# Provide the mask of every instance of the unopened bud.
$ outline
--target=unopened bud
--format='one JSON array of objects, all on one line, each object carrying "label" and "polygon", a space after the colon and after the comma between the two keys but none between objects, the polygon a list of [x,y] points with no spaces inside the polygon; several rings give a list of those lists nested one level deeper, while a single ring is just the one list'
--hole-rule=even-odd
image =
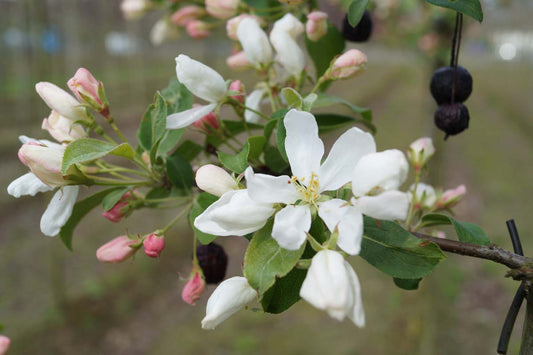
[{"label": "unopened bud", "polygon": [[409,161],[417,171],[418,171],[424,167],[429,159],[434,155],[435,149],[431,138],[427,137],[424,137],[412,142],[407,151],[407,156]]},{"label": "unopened bud", "polygon": [[116,204],[110,209],[102,213],[102,216],[108,219],[109,221],[117,223],[121,221],[125,217],[129,215],[133,210],[132,202],[136,199],[134,195],[129,191],[124,194]]},{"label": "unopened bud", "polygon": [[230,56],[226,59],[226,63],[231,69],[236,70],[242,70],[247,68],[251,66],[251,63],[250,63],[246,54],[244,51],[240,51]]},{"label": "unopened bud", "polygon": [[86,110],[75,98],[62,89],[51,83],[47,82],[40,82],[35,85],[36,91],[49,107],[51,109],[57,112],[61,115],[73,121],[78,121],[89,120]]},{"label": "unopened bud", "polygon": [[465,185],[460,185],[454,189],[445,190],[441,197],[437,200],[436,205],[437,209],[450,208],[455,206],[466,193],[467,189],[466,189]]},{"label": "unopened bud", "polygon": [[234,16],[240,3],[240,0],[206,0],[205,2],[206,10],[210,15],[216,18],[223,19],[227,19]]},{"label": "unopened bud", "polygon": [[328,17],[327,13],[319,11],[314,11],[307,15],[306,32],[308,38],[312,41],[317,41],[324,36],[327,32],[328,25],[327,24],[327,19]]},{"label": "unopened bud", "polygon": [[[215,112],[211,112],[209,113],[193,123],[193,125],[201,130],[206,133],[210,133],[214,128],[214,130],[218,129],[219,125],[218,120],[218,116]],[[193,107],[199,107],[202,105],[194,104]]]},{"label": "unopened bud", "polygon": [[8,336],[0,335],[0,355],[4,355],[7,354],[8,351],[10,346],[11,340],[10,342],[10,338],[6,337]]},{"label": "unopened bud", "polygon": [[175,12],[171,17],[171,21],[178,26],[184,27],[193,20],[197,20],[204,16],[206,12],[204,8],[194,5],[190,5],[182,8]]},{"label": "unopened bud", "polygon": [[246,18],[250,18],[254,20],[259,24],[260,24],[260,19],[256,16],[248,14],[241,14],[241,15],[231,18],[226,22],[226,30],[227,36],[231,39],[235,41],[238,41],[237,30],[239,25],[242,20]]},{"label": "unopened bud", "polygon": [[145,238],[143,242],[144,249],[147,256],[154,258],[159,257],[160,253],[161,253],[165,246],[165,241],[163,236],[158,236],[157,234],[153,233],[152,233]]},{"label": "unopened bud", "polygon": [[335,59],[326,74],[327,79],[335,80],[340,79],[347,79],[355,76],[361,73],[365,69],[365,65],[367,61],[366,55],[362,52],[356,49],[351,49],[346,52]]},{"label": "unopened bud", "polygon": [[123,261],[127,259],[131,256],[138,250],[139,244],[139,240],[133,240],[124,235],[116,238],[103,245],[97,250],[96,255],[97,259],[102,262],[111,263],[118,263]]},{"label": "unopened bud", "polygon": [[61,115],[56,111],[52,110],[48,118],[44,118],[42,125],[42,129],[47,130],[51,136],[59,142],[68,142],[76,140],[87,136],[87,133],[81,125],[75,123],[71,120]]},{"label": "unopened bud", "polygon": [[191,305],[195,305],[196,300],[200,298],[204,291],[206,286],[206,283],[202,275],[200,270],[195,267],[192,271],[188,281],[187,282],[184,287],[181,294],[183,301]]},{"label": "unopened bud", "polygon": [[412,198],[414,197],[415,209],[428,208],[432,208],[437,200],[436,194],[434,188],[430,185],[422,183],[418,183],[415,195],[413,192],[414,188],[414,183],[409,189],[410,193],[409,197]]},{"label": "unopened bud", "polygon": [[180,33],[178,28],[166,18],[164,18],[157,21],[152,28],[150,32],[150,42],[155,46],[159,46],[165,41],[178,38]]},{"label": "unopened bud", "polygon": [[123,0],[120,6],[122,12],[124,17],[128,20],[135,20],[141,18],[144,14],[150,7],[149,0]]},{"label": "unopened bud", "polygon": [[62,186],[67,184],[67,181],[63,179],[61,169],[64,151],[60,149],[53,148],[30,142],[22,145],[18,153],[19,158],[41,181],[49,186],[54,187]]},{"label": "unopened bud", "polygon": [[195,39],[200,39],[208,37],[210,34],[210,29],[209,24],[203,21],[197,20],[191,20],[186,26],[186,30],[189,35],[190,36]]},{"label": "unopened bud", "polygon": [[236,80],[232,82],[231,82],[229,86],[229,91],[239,92],[237,93],[239,94],[232,95],[231,98],[236,100],[241,103],[245,103],[244,102],[245,91],[244,86],[240,80]]},{"label": "unopened bud", "polygon": [[211,164],[207,164],[199,168],[196,174],[195,179],[196,183],[200,189],[207,192],[220,197],[225,193],[229,191],[237,189],[238,187],[236,183],[232,177],[223,169],[215,165]]},{"label": "unopened bud", "polygon": [[225,277],[228,259],[224,249],[220,245],[213,243],[209,243],[211,244],[198,246],[196,252],[199,265],[201,268],[207,284],[215,284],[221,282]]},{"label": "unopened bud", "polygon": [[87,104],[97,111],[99,112],[107,108],[107,103],[105,96],[102,82],[97,80],[86,68],[79,68],[75,74],[67,83],[68,86],[79,101]]}]

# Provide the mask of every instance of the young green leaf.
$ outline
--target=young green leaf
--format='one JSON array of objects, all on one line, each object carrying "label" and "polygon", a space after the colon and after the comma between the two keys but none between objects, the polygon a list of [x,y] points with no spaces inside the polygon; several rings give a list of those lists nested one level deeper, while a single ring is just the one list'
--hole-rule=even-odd
[{"label": "young green leaf", "polygon": [[481,23],[483,19],[483,13],[480,2],[479,0],[425,0],[429,3],[437,6],[451,9],[464,14],[471,17]]},{"label": "young green leaf", "polygon": [[364,223],[365,227],[360,256],[372,265],[380,270],[393,277],[405,279],[414,279],[423,277],[430,273],[445,256],[436,244],[416,238],[397,224],[393,222],[383,220],[379,221],[365,216]]},{"label": "young green leaf", "polygon": [[490,245],[490,240],[483,230],[477,225],[467,222],[460,222],[449,216],[441,214],[430,214],[423,216],[420,226],[425,227],[440,225],[453,225],[459,241],[466,243],[482,245]]},{"label": "young green leaf", "polygon": [[247,141],[240,152],[234,155],[222,152],[217,152],[219,158],[222,164],[228,169],[240,175],[249,165],[248,161],[252,160],[257,159],[263,150],[266,142],[266,138],[262,135],[260,136],[253,136],[248,138]]},{"label": "young green leaf", "polygon": [[175,153],[168,157],[166,164],[167,176],[170,181],[176,188],[184,190],[190,190],[194,183],[194,178],[192,168],[188,160],[183,157],[179,152],[175,152]]},{"label": "young green leaf", "polygon": [[111,209],[118,202],[119,202],[123,195],[130,190],[131,190],[131,187],[125,187],[113,191],[106,195],[103,200],[102,202],[102,206],[105,212]]},{"label": "young green leaf", "polygon": [[256,232],[249,245],[245,255],[244,266],[244,274],[251,286],[257,290],[259,299],[261,301],[265,292],[273,286],[276,280],[288,274],[294,267],[300,258],[304,250],[306,242],[300,249],[295,251],[283,249],[279,245],[271,236],[273,222],[271,221],[260,230]]},{"label": "young green leaf", "polygon": [[301,96],[297,91],[292,88],[288,87],[281,89],[281,94],[287,103],[289,109],[294,108],[298,110],[302,110],[303,100]]},{"label": "young green leaf", "polygon": [[131,159],[135,156],[135,152],[129,144],[125,143],[117,145],[101,140],[90,138],[83,138],[74,141],[68,145],[63,156],[62,167],[62,173],[65,174],[70,166],[74,164],[81,163],[97,159],[107,155],[113,155],[120,156]]},{"label": "young green leaf", "polygon": [[202,152],[204,148],[200,145],[190,140],[185,140],[176,150],[176,151],[189,161],[192,161],[196,156]]},{"label": "young green leaf", "polygon": [[361,19],[368,4],[368,0],[356,0],[352,1],[348,9],[348,21],[352,27],[354,27],[358,25]]}]

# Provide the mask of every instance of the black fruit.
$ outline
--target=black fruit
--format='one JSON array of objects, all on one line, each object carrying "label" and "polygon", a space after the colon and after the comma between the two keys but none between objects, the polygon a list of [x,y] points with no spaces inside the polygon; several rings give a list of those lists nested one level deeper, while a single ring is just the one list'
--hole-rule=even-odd
[{"label": "black fruit", "polygon": [[[432,77],[430,87],[431,94],[439,105],[453,102],[452,101],[452,87],[454,71],[454,67],[442,67],[435,71]],[[454,102],[465,102],[470,95],[472,91],[473,82],[472,77],[468,71],[468,70],[461,66],[457,66],[457,71],[456,76]]]},{"label": "black fruit", "polygon": [[228,258],[223,248],[219,245],[214,243],[209,243],[211,244],[198,246],[196,251],[199,264],[204,274],[205,280],[207,284],[215,284],[220,282],[224,279],[226,272]]},{"label": "black fruit", "polygon": [[450,135],[455,135],[463,131],[468,128],[469,122],[469,113],[467,108],[464,104],[460,103],[455,103],[453,104],[443,104],[439,107],[435,113],[434,118],[435,125],[446,133],[445,139]]},{"label": "black fruit", "polygon": [[368,40],[372,32],[373,23],[369,12],[366,9],[359,23],[354,27],[351,26],[348,20],[348,15],[346,14],[344,18],[343,23],[342,30],[344,38],[349,41],[356,42],[363,42]]}]

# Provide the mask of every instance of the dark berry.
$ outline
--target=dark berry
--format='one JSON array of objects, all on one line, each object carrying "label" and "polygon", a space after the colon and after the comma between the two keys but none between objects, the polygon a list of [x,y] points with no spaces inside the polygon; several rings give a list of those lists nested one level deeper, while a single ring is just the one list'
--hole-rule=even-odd
[{"label": "dark berry", "polygon": [[224,279],[226,272],[228,258],[223,248],[219,245],[214,243],[209,243],[211,244],[198,246],[196,251],[199,264],[204,274],[205,280],[207,284],[215,284],[220,282]]},{"label": "dark berry", "polygon": [[373,23],[369,12],[366,9],[359,23],[354,27],[351,26],[348,20],[348,15],[346,14],[344,18],[343,23],[342,30],[344,38],[349,41],[356,42],[362,42],[366,41],[370,38],[372,31]]},{"label": "dark berry", "polygon": [[[451,98],[452,96],[452,87],[454,71],[454,67],[442,67],[435,71],[432,77],[430,87],[431,94],[439,105],[452,102]],[[461,66],[457,66],[457,69],[455,83],[455,89],[454,102],[465,102],[472,92],[473,81],[472,78],[468,70]]]},{"label": "dark berry", "polygon": [[443,104],[439,107],[435,113],[434,118],[435,125],[446,133],[445,139],[450,135],[455,135],[463,131],[468,128],[469,122],[469,113],[467,108],[464,104],[460,103],[455,103],[453,104]]}]

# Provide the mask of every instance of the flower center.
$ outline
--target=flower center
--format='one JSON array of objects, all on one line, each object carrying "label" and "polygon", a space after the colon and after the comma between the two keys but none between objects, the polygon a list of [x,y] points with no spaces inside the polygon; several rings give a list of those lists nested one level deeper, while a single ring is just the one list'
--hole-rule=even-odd
[{"label": "flower center", "polygon": [[291,176],[291,181],[296,187],[301,196],[302,201],[314,205],[320,196],[319,189],[319,185],[318,176],[314,173],[312,173],[311,178],[307,186],[303,184],[305,177],[299,179],[295,176]]}]

